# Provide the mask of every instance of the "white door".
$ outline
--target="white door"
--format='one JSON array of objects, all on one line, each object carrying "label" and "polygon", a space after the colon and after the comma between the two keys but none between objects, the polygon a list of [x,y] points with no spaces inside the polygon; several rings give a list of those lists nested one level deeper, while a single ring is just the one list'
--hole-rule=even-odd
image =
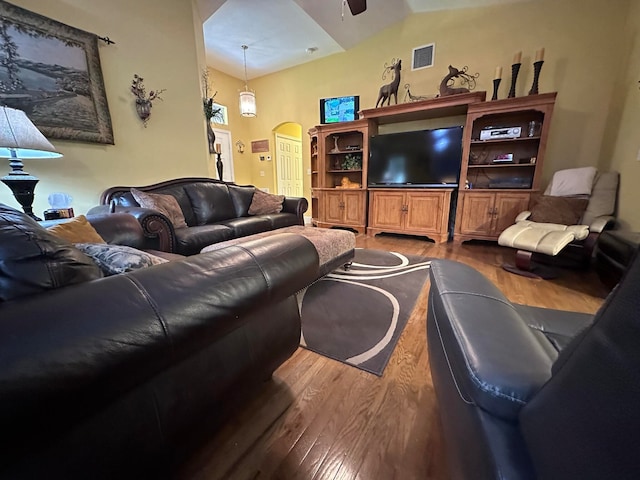
[{"label": "white door", "polygon": [[302,160],[302,143],[300,139],[276,133],[276,150],[277,190],[278,194],[295,197],[303,197],[303,177],[302,173],[303,169]]},{"label": "white door", "polygon": [[[221,145],[221,158],[223,165],[223,180],[229,182],[234,182],[233,156],[231,132],[230,131],[213,128],[215,135],[215,143]],[[212,178],[219,179],[218,172],[216,164],[217,160],[217,155],[212,153],[209,157],[209,173]]]}]

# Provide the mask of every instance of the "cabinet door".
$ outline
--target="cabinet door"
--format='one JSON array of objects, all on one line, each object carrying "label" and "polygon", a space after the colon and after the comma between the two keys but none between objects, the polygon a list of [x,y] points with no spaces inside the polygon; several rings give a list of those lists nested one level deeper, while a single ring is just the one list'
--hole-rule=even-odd
[{"label": "cabinet door", "polygon": [[365,192],[357,190],[358,191],[345,191],[342,193],[343,201],[343,222],[349,224],[364,225],[365,222],[364,215],[365,210],[364,205]]},{"label": "cabinet door", "polygon": [[498,235],[507,228],[515,223],[515,219],[518,214],[528,209],[530,194],[528,193],[496,193],[495,210],[497,213],[494,224],[494,234]]},{"label": "cabinet door", "polygon": [[487,236],[492,234],[492,224],[494,208],[495,193],[468,193],[466,192],[462,194],[462,213],[460,231],[461,234],[471,234]]},{"label": "cabinet door", "polygon": [[401,229],[403,225],[404,216],[405,194],[401,192],[372,192],[372,199],[371,217],[369,220],[369,226],[375,228],[382,228]]},{"label": "cabinet door", "polygon": [[342,192],[338,191],[323,191],[324,203],[323,220],[328,223],[342,223],[343,219],[343,197]]},{"label": "cabinet door", "polygon": [[406,192],[407,200],[406,229],[412,231],[417,231],[441,233],[446,232],[446,221],[443,220],[445,210],[444,205],[446,195],[445,192]]}]

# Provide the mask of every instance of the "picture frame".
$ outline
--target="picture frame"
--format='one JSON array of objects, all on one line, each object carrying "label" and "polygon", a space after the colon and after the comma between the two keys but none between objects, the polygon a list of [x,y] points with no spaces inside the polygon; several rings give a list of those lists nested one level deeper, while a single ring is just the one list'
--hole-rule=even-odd
[{"label": "picture frame", "polygon": [[219,115],[217,117],[213,117],[211,120],[213,124],[222,125],[228,125],[228,110],[226,106],[214,102],[213,105],[214,108],[220,109]]},{"label": "picture frame", "polygon": [[97,35],[67,25],[0,0],[0,56],[4,57],[0,69],[0,104],[22,110],[47,138],[107,144],[114,144],[113,132],[99,56]]}]

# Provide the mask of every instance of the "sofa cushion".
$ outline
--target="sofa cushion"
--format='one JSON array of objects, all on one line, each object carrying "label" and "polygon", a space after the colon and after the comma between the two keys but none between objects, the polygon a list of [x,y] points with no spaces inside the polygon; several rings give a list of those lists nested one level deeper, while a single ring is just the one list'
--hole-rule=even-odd
[{"label": "sofa cushion", "polygon": [[234,206],[226,184],[222,183],[206,183],[200,182],[186,185],[185,190],[188,196],[196,218],[197,225],[205,225],[236,217]]},{"label": "sofa cushion", "polygon": [[286,196],[282,195],[275,195],[264,192],[256,188],[248,211],[249,215],[260,215],[277,213],[281,212],[283,207],[282,205]]},{"label": "sofa cushion", "polygon": [[253,217],[233,218],[219,223],[233,229],[233,237],[242,237],[266,231],[272,230],[271,222],[268,219],[261,216]]},{"label": "sofa cushion", "polygon": [[286,227],[290,226],[299,225],[298,218],[296,214],[290,213],[286,213],[280,212],[282,213],[260,215],[260,218],[267,219],[271,224],[272,229],[277,229]]},{"label": "sofa cushion", "polygon": [[176,252],[182,255],[193,255],[199,253],[203,247],[214,243],[220,242],[234,238],[234,233],[233,229],[225,225],[219,224],[212,224],[210,225],[196,226],[185,229],[176,230]]},{"label": "sofa cushion", "polygon": [[25,214],[0,203],[0,301],[10,300],[17,297],[38,293],[48,290],[96,279],[102,277],[101,271],[90,258],[65,240],[51,233]]},{"label": "sofa cushion", "polygon": [[93,243],[104,244],[106,243],[93,226],[88,221],[84,215],[80,215],[68,221],[49,227],[48,226],[48,231],[61,238],[66,240],[71,243]]},{"label": "sofa cushion", "polygon": [[587,198],[565,197],[560,197],[543,195],[539,197],[531,210],[530,221],[544,223],[550,223],[564,225],[575,225],[579,223],[586,208],[589,201]]},{"label": "sofa cushion", "polygon": [[128,246],[120,245],[113,245],[90,243],[78,243],[74,246],[91,257],[100,268],[106,277],[107,276],[124,273],[151,266],[169,262],[168,260]]},{"label": "sofa cushion", "polygon": [[156,210],[166,216],[171,222],[175,229],[186,228],[187,224],[185,220],[184,215],[175,197],[168,195],[144,192],[133,188],[132,187],[131,192],[134,197],[141,207]]},{"label": "sofa cushion", "polygon": [[593,187],[595,177],[597,173],[597,169],[593,167],[581,167],[556,171],[553,176],[550,184],[545,192],[546,195],[559,196],[590,195]]},{"label": "sofa cushion", "polygon": [[253,186],[246,186],[228,185],[229,192],[235,208],[236,217],[244,217],[248,215],[248,211],[251,204],[254,192],[257,189]]}]

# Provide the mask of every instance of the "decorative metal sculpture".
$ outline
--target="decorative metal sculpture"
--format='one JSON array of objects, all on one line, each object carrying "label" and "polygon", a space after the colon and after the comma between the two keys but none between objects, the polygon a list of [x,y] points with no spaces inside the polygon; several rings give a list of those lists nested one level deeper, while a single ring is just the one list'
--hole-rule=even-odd
[{"label": "decorative metal sculpture", "polygon": [[424,96],[412,95],[410,91],[410,84],[406,83],[408,84],[403,85],[406,91],[404,100],[406,103],[407,99],[407,95],[408,97],[411,102],[415,102],[429,99],[433,97],[434,96]]},{"label": "decorative metal sculpture", "polygon": [[145,87],[143,83],[144,79],[136,74],[134,74],[131,87],[131,91],[136,97],[136,110],[146,129],[148,118],[149,118],[152,106],[152,101],[157,99],[162,100],[160,94],[167,90],[163,89],[159,90],[151,90],[147,96]]},{"label": "decorative metal sculpture", "polygon": [[380,106],[384,106],[385,100],[389,106],[392,94],[395,100],[395,104],[397,104],[397,93],[400,82],[401,59],[393,59],[391,64],[389,67],[385,62],[385,67],[383,72],[382,79],[386,79],[386,74],[392,71],[394,72],[394,77],[393,81],[380,87],[379,94],[376,104],[376,109],[380,102]]},{"label": "decorative metal sculpture", "polygon": [[[479,76],[478,73],[471,75],[467,73],[468,67],[466,66],[460,70],[450,65],[448,66],[449,72],[443,79],[439,87],[439,94],[441,97],[446,96],[464,93],[468,93],[476,87],[476,80]],[[462,85],[468,85],[468,88],[464,87],[453,87],[456,78],[460,79]]]}]

